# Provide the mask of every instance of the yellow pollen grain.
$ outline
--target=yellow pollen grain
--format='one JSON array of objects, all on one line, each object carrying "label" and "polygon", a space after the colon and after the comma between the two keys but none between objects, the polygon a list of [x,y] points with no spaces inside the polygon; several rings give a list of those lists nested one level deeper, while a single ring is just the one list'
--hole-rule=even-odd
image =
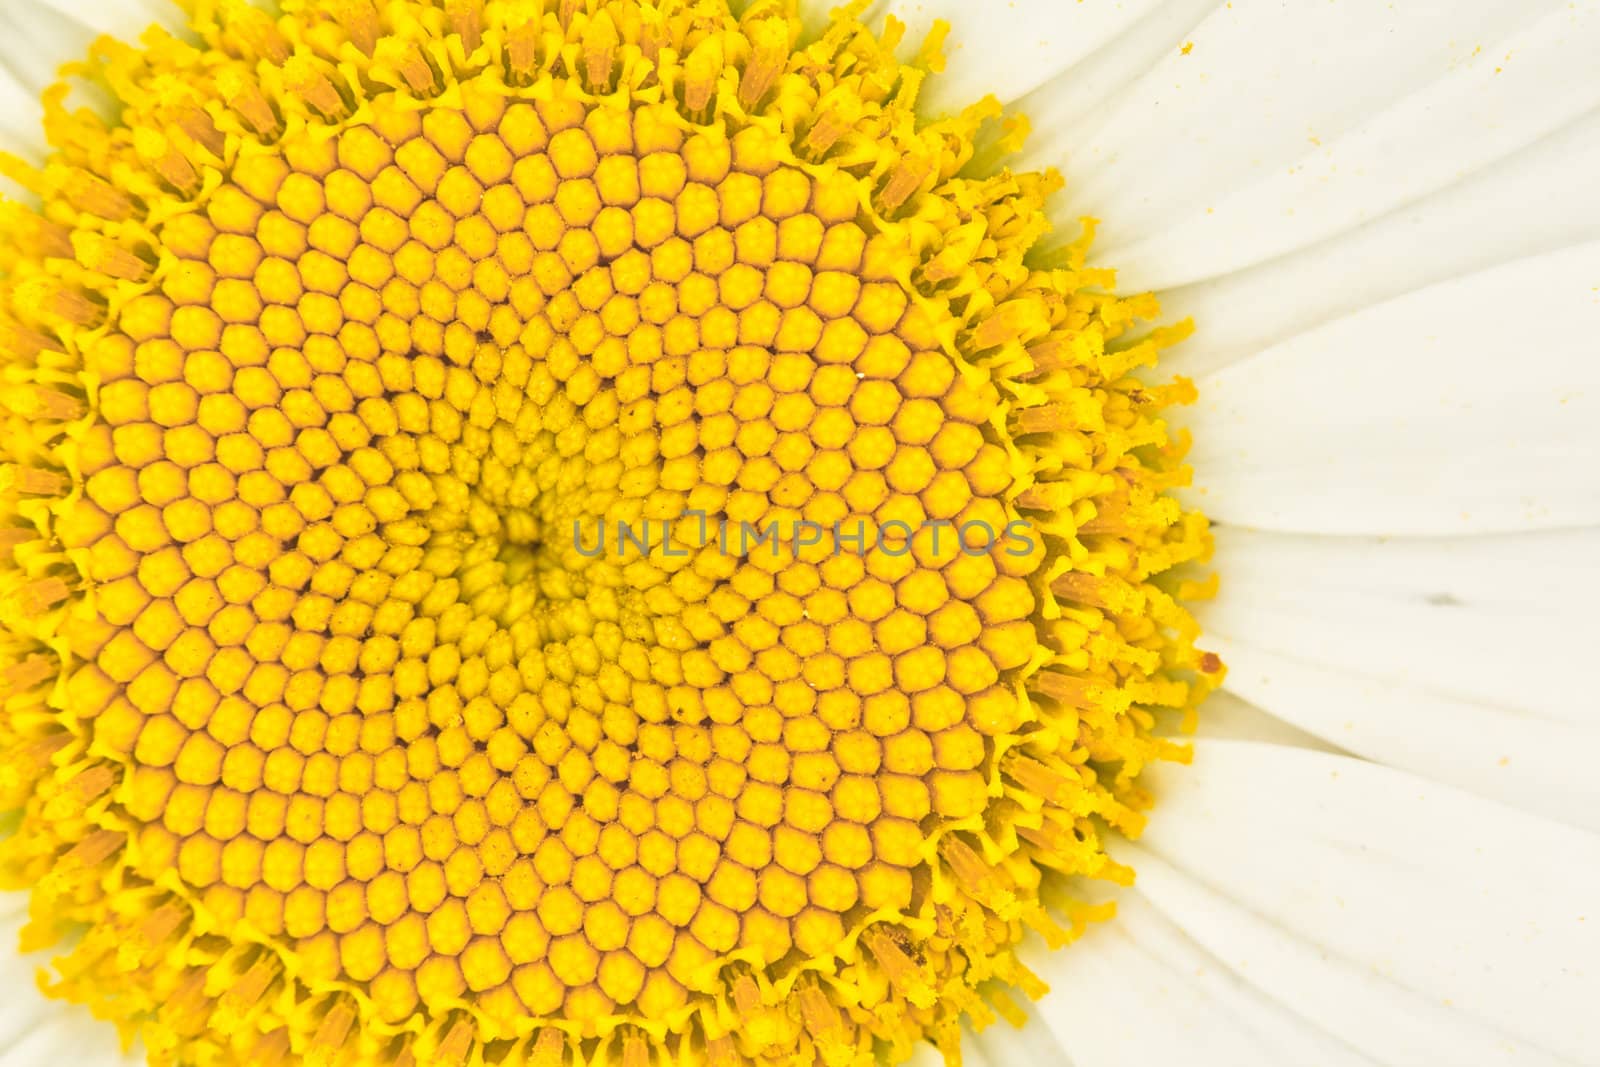
[{"label": "yellow pollen grain", "polygon": [[1185,329],[1127,337],[1158,310],[1149,297],[1118,298],[1079,242],[1046,249],[1052,173],[972,175],[967,159],[989,104],[932,122],[912,110],[937,42],[908,65],[848,10],[808,37],[793,0],[443,1],[296,0],[272,15],[239,2],[196,5],[190,35],[94,46],[120,117],[113,126],[45,95],[49,157],[41,170],[7,160],[40,206],[6,208],[0,327],[0,802],[21,814],[0,850],[0,886],[33,889],[27,950],[74,937],[48,989],[114,1020],[160,1064],[866,1065],[930,1040],[955,1057],[961,1022],[1009,1012],[1001,988],[1042,989],[1014,952],[1026,928],[1062,944],[1106,911],[1070,901],[1070,878],[1127,881],[1102,839],[1142,824],[1141,768],[1184,749],[1154,736],[1157,708],[1191,711],[1222,673],[1178,598],[1205,590],[1159,577],[1207,555],[1206,522],[1167,495],[1185,480],[1184,445],[1160,414],[1193,390],[1134,377]]}]

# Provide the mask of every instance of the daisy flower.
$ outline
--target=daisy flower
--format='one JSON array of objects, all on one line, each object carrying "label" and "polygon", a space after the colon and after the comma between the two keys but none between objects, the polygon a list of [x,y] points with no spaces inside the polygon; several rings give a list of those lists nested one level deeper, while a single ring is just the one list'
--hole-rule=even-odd
[{"label": "daisy flower", "polygon": [[835,9],[805,0],[196,0],[183,7],[38,0],[4,9],[0,250],[0,888],[7,945],[0,1067],[52,1063],[297,1067],[866,1067],[871,1064],[1600,1064],[1600,786],[1592,768],[1600,705],[1582,680],[1600,548],[1600,208],[1600,2],[1277,4],[1247,0],[882,0]]}]

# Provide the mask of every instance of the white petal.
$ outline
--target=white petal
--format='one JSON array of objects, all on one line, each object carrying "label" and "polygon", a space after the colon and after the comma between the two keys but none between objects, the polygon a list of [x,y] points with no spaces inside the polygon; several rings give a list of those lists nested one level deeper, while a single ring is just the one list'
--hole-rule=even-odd
[{"label": "white petal", "polygon": [[1140,890],[1189,934],[1240,974],[1250,974],[1283,1003],[1381,1061],[1400,1064],[1592,1062],[1600,1027],[1593,1005],[1600,1001],[1600,837],[1543,820],[1364,761],[1252,743],[1200,741],[1193,768],[1152,768],[1149,782],[1159,801],[1140,847],[1113,848],[1138,870]]},{"label": "white petal", "polygon": [[1388,214],[1335,239],[1310,245],[1279,259],[1209,281],[1160,294],[1163,311],[1170,321],[1192,316],[1198,332],[1170,355],[1172,368],[1198,377],[1337,317],[1435,283],[1514,260],[1600,239],[1600,200],[1589,192],[1600,185],[1600,116],[1595,114],[1503,161],[1409,207]]},{"label": "white petal", "polygon": [[1216,566],[1225,579],[1221,597],[1199,607],[1208,638],[1228,663],[1227,688],[1276,716],[1360,755],[1564,821],[1600,830],[1600,782],[1591,755],[1600,749],[1600,702],[1582,697],[1589,691],[1593,604],[1600,603],[1600,529],[1488,538],[1393,540],[1293,537],[1224,527],[1218,530]]},{"label": "white petal", "polygon": [[1133,25],[1070,68],[1016,102],[1014,110],[1029,118],[1033,132],[1017,161],[1018,169],[1054,167],[1067,170],[1073,184],[1083,177],[1076,170],[1084,125],[1093,116],[1105,113],[1131,87],[1170,56],[1182,55],[1181,48],[1207,16],[1220,6],[1218,0],[1165,0]]},{"label": "white petal", "polygon": [[995,1067],[1085,1067],[1076,1057],[1075,1050],[1065,1047],[1042,1019],[1036,1006],[1019,994],[1011,998],[1027,1017],[1020,1029],[1002,1019],[980,1031],[966,1031],[963,1035],[963,1067],[967,1056],[976,1051],[975,1063],[986,1063]]},{"label": "white petal", "polygon": [[127,40],[137,39],[147,27],[157,24],[176,29],[185,25],[183,8],[170,0],[31,0],[37,6],[48,7],[73,20],[95,35],[107,34]]},{"label": "white petal", "polygon": [[[36,162],[44,156],[40,91],[57,80],[61,65],[84,58],[91,42],[103,33],[133,41],[149,26],[159,22],[173,29],[183,24],[181,9],[175,4],[149,0],[32,0],[0,6],[0,148]],[[17,190],[6,182],[6,195],[17,195]]]},{"label": "white petal", "polygon": [[[1208,696],[1200,709],[1197,736],[1209,738],[1256,741],[1335,752],[1339,751],[1335,744],[1324,738],[1309,732],[1282,716],[1273,714],[1231,691],[1224,689]],[[1208,629],[1205,642],[1207,648],[1215,647],[1214,634]],[[1169,731],[1177,740],[1186,741],[1192,739],[1174,731]],[[1234,669],[1233,660],[1228,658],[1230,680]]]},{"label": "white petal", "polygon": [[1004,103],[1016,99],[1103,48],[1159,5],[1159,0],[1097,0],[1093,3],[1063,3],[1058,0],[1000,0],[974,4],[971,0],[892,0],[882,8],[907,23],[907,41],[918,44],[939,18],[952,26],[944,48],[947,68],[929,83],[921,98],[931,114],[958,110],[992,93]]},{"label": "white petal", "polygon": [[[1482,168],[1512,156],[1600,105],[1600,77],[1595,76],[1591,58],[1600,47],[1600,3],[1556,11],[1523,32],[1483,50],[1436,82],[1386,105],[1383,110],[1340,136],[1326,138],[1288,166],[1257,177],[1123,244],[1105,241],[1099,253],[1118,269],[1124,284],[1136,289],[1164,289],[1236,270],[1312,244],[1431,194]],[[1454,10],[1435,22],[1440,33],[1454,30]]]},{"label": "white petal", "polygon": [[[1103,219],[1099,246],[1110,265],[1130,266],[1116,255],[1135,242],[1205,216],[1234,193],[1288,170],[1343,136],[1356,134],[1376,116],[1397,107],[1407,108],[1483,48],[1483,58],[1549,13],[1566,8],[1559,0],[1507,4],[1499,0],[1466,0],[1448,5],[1390,3],[1385,0],[1344,0],[1335,4],[1285,4],[1271,0],[1238,0],[1217,6],[1188,36],[1189,51],[1169,48],[1154,67],[1100,106],[1086,112],[1074,103],[1074,76],[1069,73],[1020,103],[1042,135],[1029,148],[1029,161],[1067,165],[1069,214],[1092,213]],[[1153,284],[1147,277],[1127,277],[1130,287]],[[1274,231],[1284,223],[1275,213],[1264,219]],[[1252,236],[1228,233],[1229,242]]]},{"label": "white petal", "polygon": [[1381,1063],[1431,1067],[1443,1063],[1467,1065],[1523,1065],[1566,1063],[1524,1043],[1517,1042],[1414,991],[1398,987],[1368,967],[1343,958],[1301,938],[1139,848],[1124,847],[1125,858],[1138,865],[1139,885],[1192,939],[1217,953],[1226,964],[1286,1005],[1304,1010],[1309,1025],[1321,1024]]},{"label": "white petal", "polygon": [[84,1007],[46,998],[37,988],[37,969],[50,966],[50,951],[22,957],[17,952],[18,932],[26,920],[26,896],[15,893],[0,894],[0,992],[0,1067],[38,1067],[42,1065],[71,1063],[73,1067],[142,1067],[146,1060],[141,1047],[122,1052],[115,1027],[92,1017]]},{"label": "white petal", "polygon": [[[43,136],[40,124],[42,109],[36,95],[29,91],[8,71],[0,68],[0,150],[37,162],[42,158]],[[0,194],[15,199],[24,195],[20,187],[6,179],[0,179]]]},{"label": "white petal", "polygon": [[[912,1055],[905,1063],[905,1067],[948,1067],[947,1061],[933,1044],[925,1042],[918,1045]],[[963,1031],[962,1067],[990,1067],[990,1063],[979,1049],[970,1032]],[[1071,1067],[1070,1062],[1062,1058],[1049,1063],[1048,1067]],[[1026,1061],[1020,1060],[1008,1061],[1018,1067],[1027,1067]]]},{"label": "white petal", "polygon": [[[1281,1067],[1285,1064],[1316,1064],[1320,1067],[1356,1067],[1372,1062],[1343,1046],[1339,1039],[1297,1016],[1219,961],[1134,891],[1119,894],[1116,918],[1091,927],[1077,943],[1053,953],[1035,940],[1024,946],[1024,961],[1052,987],[1033,1007],[1037,1023],[1042,1022],[1079,1067],[1121,1067],[1128,1064],[1214,1064],[1229,1067]],[[991,1042],[996,1049],[1008,1035],[1002,1031]]]},{"label": "white petal", "polygon": [[1600,525],[1600,480],[1591,476],[1600,454],[1600,361],[1593,357],[1593,338],[1600,334],[1600,243],[1592,243],[1434,286],[1330,323],[1202,379],[1199,405],[1183,416],[1193,422],[1197,446],[1192,456],[1205,510],[1225,523],[1292,532],[1429,536]]},{"label": "white petal", "polygon": [[29,0],[0,7],[0,65],[34,94],[56,80],[61,65],[84,57],[91,42],[105,33],[131,42],[149,26],[158,22],[171,27],[182,25],[181,11],[175,4],[138,0]]},{"label": "white petal", "polygon": [[[911,1057],[906,1060],[904,1067],[947,1067],[945,1059],[931,1043],[923,1042],[916,1046]],[[964,1062],[963,1067],[967,1067]]]},{"label": "white petal", "polygon": [[76,23],[49,8],[30,4],[25,10],[14,4],[0,7],[0,138],[6,149],[38,161],[43,147],[41,90],[54,81],[58,67],[68,60],[80,58],[91,36]]},{"label": "white petal", "polygon": [[77,23],[49,7],[37,4],[22,6],[13,4],[0,9],[0,65],[23,87],[35,93],[54,80],[59,66],[70,59],[76,59],[92,36]]}]

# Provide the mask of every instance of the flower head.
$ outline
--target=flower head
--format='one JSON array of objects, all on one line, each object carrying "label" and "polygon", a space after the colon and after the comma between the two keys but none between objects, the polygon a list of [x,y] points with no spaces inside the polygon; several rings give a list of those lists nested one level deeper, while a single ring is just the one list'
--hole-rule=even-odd
[{"label": "flower head", "polygon": [[[1069,899],[1070,877],[1124,880],[1101,835],[1139,828],[1143,765],[1181,752],[1153,735],[1156,707],[1189,709],[1217,678],[1166,572],[1206,553],[1205,522],[1166,495],[1185,475],[1160,411],[1190,392],[1135,377],[1178,332],[1128,339],[1154,302],[1118,299],[1078,245],[1051,258],[1034,254],[1057,177],[973,166],[987,103],[934,123],[912,111],[938,39],[909,64],[847,12],[806,42],[791,3],[662,2],[333,1],[267,13],[242,4],[198,5],[190,41],[154,31],[139,48],[103,41],[84,70],[116,94],[115,122],[48,97],[52,153],[41,170],[11,169],[39,195],[38,209],[8,208],[3,309],[4,493],[4,799],[25,812],[3,855],[7,881],[33,887],[35,943],[82,928],[55,987],[141,1035],[160,1063],[698,1062],[861,1063],[929,1037],[953,1053],[959,1016],[1009,1010],[1003,987],[1040,988],[1012,951],[1027,927],[1064,941],[1098,911]],[[638,551],[587,551],[584,529],[659,529]]]}]

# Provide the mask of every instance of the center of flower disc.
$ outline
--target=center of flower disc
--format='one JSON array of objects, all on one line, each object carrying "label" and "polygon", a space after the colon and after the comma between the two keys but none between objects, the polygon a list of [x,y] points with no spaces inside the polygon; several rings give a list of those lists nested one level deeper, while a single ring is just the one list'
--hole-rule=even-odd
[{"label": "center of flower disc", "polygon": [[34,889],[28,948],[77,934],[53,990],[120,1022],[162,1064],[865,1064],[930,1039],[955,1055],[959,1018],[1014,1013],[1003,987],[1040,988],[1012,952],[1027,927],[1064,942],[1099,911],[1072,903],[1072,878],[1127,879],[1100,842],[1107,829],[1138,832],[1139,769],[1180,749],[1153,736],[1156,707],[1191,708],[1217,674],[1164,572],[1205,554],[1205,523],[1163,494],[1184,476],[1158,411],[1187,393],[1132,378],[1175,334],[1114,344],[1154,303],[1118,300],[1076,247],[1035,255],[1055,175],[969,174],[973,137],[993,106],[927,123],[912,108],[936,47],[909,65],[847,13],[805,42],[792,4],[634,0],[329,2],[197,9],[192,42],[153,32],[138,49],[104,41],[84,70],[120,101],[112,124],[46,95],[53,153],[41,171],[11,165],[41,206],[6,205],[3,358],[0,807],[23,810],[0,859],[7,884]]}]

